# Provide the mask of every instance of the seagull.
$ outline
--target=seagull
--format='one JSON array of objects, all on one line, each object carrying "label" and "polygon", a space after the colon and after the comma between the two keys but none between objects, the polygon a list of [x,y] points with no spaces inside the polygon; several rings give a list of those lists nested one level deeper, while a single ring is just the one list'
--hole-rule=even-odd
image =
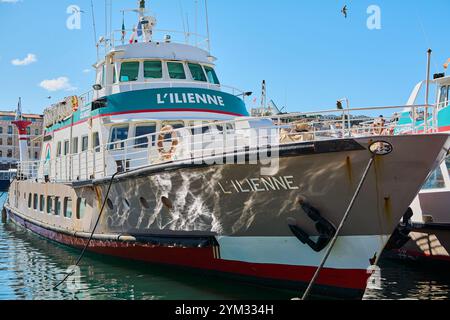
[{"label": "seagull", "polygon": [[348,9],[346,4],[341,11],[345,18],[347,18],[348,14]]}]

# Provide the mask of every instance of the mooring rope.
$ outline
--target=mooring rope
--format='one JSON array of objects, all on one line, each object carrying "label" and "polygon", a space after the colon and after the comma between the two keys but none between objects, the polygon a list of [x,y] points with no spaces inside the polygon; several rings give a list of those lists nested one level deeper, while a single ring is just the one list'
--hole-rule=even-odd
[{"label": "mooring rope", "polygon": [[[120,173],[118,172],[111,177],[107,191],[99,214],[95,225],[92,231],[89,239],[82,251],[75,265],[74,266],[78,267],[82,260],[93,239],[96,230],[98,226],[108,199],[115,177]],[[73,270],[67,274],[57,285],[53,287],[54,290],[61,286],[62,284],[66,282],[69,277],[73,274],[74,274],[75,270],[71,269]]]},{"label": "mooring rope", "polygon": [[359,184],[348,207],[338,228],[335,235],[332,240],[330,245],[327,250],[325,255],[323,258],[321,263],[316,271],[305,292],[301,300],[306,300],[309,296],[312,289],[319,275],[330,255],[340,233],[345,224],[346,220],[347,220],[356,200],[359,195],[362,188],[369,172],[373,164],[375,158],[374,154],[370,159]]}]

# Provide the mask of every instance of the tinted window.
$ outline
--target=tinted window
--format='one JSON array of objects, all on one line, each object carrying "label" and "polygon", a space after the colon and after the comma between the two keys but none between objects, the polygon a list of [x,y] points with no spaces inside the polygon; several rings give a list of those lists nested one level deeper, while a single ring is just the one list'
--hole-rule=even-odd
[{"label": "tinted window", "polygon": [[47,198],[47,214],[52,214],[52,206],[53,204],[52,199],[49,195]]},{"label": "tinted window", "polygon": [[76,214],[77,219],[83,219],[83,217],[84,217],[87,204],[87,203],[86,199],[80,198],[78,198],[77,203],[77,216]]},{"label": "tinted window", "polygon": [[44,212],[45,204],[45,198],[42,194],[40,197],[40,205],[39,207],[41,212]]},{"label": "tinted window", "polygon": [[198,64],[188,63],[188,66],[190,70],[193,80],[198,81],[206,82],[207,80],[202,68],[201,65]]},{"label": "tinted window", "polygon": [[[111,135],[111,139],[110,141],[111,143],[123,141],[128,139],[128,134],[129,128],[127,127],[117,127],[112,129]],[[125,143],[120,143],[118,144],[113,144],[109,145],[110,149],[114,149],[125,148]]]},{"label": "tinted window", "polygon": [[125,62],[121,64],[120,81],[123,82],[136,81],[138,80],[139,70],[139,62]]},{"label": "tinted window", "polygon": [[160,61],[145,61],[144,64],[144,78],[157,79],[163,78],[162,77],[162,62]]},{"label": "tinted window", "polygon": [[204,66],[205,71],[208,78],[208,81],[211,83],[219,85],[220,83],[216,73],[215,74],[215,70],[213,68],[206,66]]},{"label": "tinted window", "polygon": [[61,201],[59,197],[55,197],[55,215],[59,216],[61,213]]},{"label": "tinted window", "polygon": [[64,200],[64,216],[67,218],[72,218],[72,202],[71,198],[67,198],[67,196]]},{"label": "tinted window", "polygon": [[[136,129],[136,137],[146,136],[152,134],[156,133],[156,125],[148,125],[144,126],[137,126]],[[135,146],[138,148],[147,148],[148,146],[148,137],[144,137],[140,138],[137,138],[136,141]],[[153,145],[155,141],[155,135],[151,136],[152,144]]]},{"label": "tinted window", "polygon": [[62,151],[61,142],[58,142],[57,147],[57,157],[61,156]]},{"label": "tinted window", "polygon": [[88,136],[84,136],[83,138],[82,136],[82,152],[84,152],[88,150]]},{"label": "tinted window", "polygon": [[65,141],[64,142],[64,155],[68,155],[69,153],[69,140]]},{"label": "tinted window", "polygon": [[78,141],[79,141],[78,137],[74,137],[76,138],[73,138],[72,147],[72,154],[77,154],[78,152]]},{"label": "tinted window", "polygon": [[36,210],[38,209],[38,195],[36,194],[34,194],[33,201],[33,209]]},{"label": "tinted window", "polygon": [[184,69],[184,67],[182,63],[170,62],[167,63],[169,75],[171,79],[186,79],[186,75]]},{"label": "tinted window", "polygon": [[99,152],[100,150],[100,144],[99,133],[97,132],[96,131],[93,135],[93,147],[95,152]]},{"label": "tinted window", "polygon": [[440,95],[440,99],[439,103],[444,104],[444,103],[447,99],[448,92],[447,90],[447,86],[442,86],[441,88]]}]

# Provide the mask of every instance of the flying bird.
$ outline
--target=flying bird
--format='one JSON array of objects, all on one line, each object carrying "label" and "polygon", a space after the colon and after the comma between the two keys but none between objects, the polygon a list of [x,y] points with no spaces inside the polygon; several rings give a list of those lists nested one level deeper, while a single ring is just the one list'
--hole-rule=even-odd
[{"label": "flying bird", "polygon": [[348,9],[346,4],[341,11],[345,18],[349,17],[348,16]]}]

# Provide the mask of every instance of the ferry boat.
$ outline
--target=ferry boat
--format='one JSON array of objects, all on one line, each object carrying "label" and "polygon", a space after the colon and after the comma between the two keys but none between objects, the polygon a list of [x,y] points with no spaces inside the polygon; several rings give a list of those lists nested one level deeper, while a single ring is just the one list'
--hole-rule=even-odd
[{"label": "ferry boat", "polygon": [[[215,71],[215,59],[210,52],[195,45],[173,42],[171,35],[165,35],[161,41],[156,40],[156,18],[146,15],[145,1],[140,1],[138,10],[139,26],[130,42],[125,44],[122,30],[101,41],[106,47],[106,55],[95,64],[96,80],[93,91],[80,96],[69,97],[45,110],[42,160],[34,162],[26,159],[26,124],[18,109],[16,125],[19,129],[21,157],[18,176],[11,185],[5,210],[12,221],[52,241],[104,255],[207,272],[251,282],[301,291],[310,283],[334,237],[337,241],[313,288],[313,295],[328,297],[362,299],[370,274],[367,270],[377,262],[389,238],[431,171],[439,165],[450,147],[449,134],[399,134],[387,137],[370,133],[354,136],[343,120],[329,129],[330,116],[310,129],[304,120],[317,116],[318,112],[263,118],[249,118],[244,100],[249,94],[222,85]],[[354,205],[341,233],[338,227],[356,194]],[[336,110],[323,112],[331,116]]]},{"label": "ferry boat", "polygon": [[[435,265],[447,265],[450,261],[450,157],[448,156],[432,174],[412,204],[410,213],[404,220],[386,248],[389,249],[388,256],[413,261],[420,261],[431,262]],[[436,74],[432,82],[436,87],[436,99],[437,111],[432,114],[419,113],[414,116],[410,111],[403,112],[398,120],[398,126],[408,126],[415,121],[417,133],[429,131],[434,126],[438,132],[450,132],[450,77],[443,74]],[[416,86],[411,95],[408,104],[414,104],[425,81],[422,81]]]}]

